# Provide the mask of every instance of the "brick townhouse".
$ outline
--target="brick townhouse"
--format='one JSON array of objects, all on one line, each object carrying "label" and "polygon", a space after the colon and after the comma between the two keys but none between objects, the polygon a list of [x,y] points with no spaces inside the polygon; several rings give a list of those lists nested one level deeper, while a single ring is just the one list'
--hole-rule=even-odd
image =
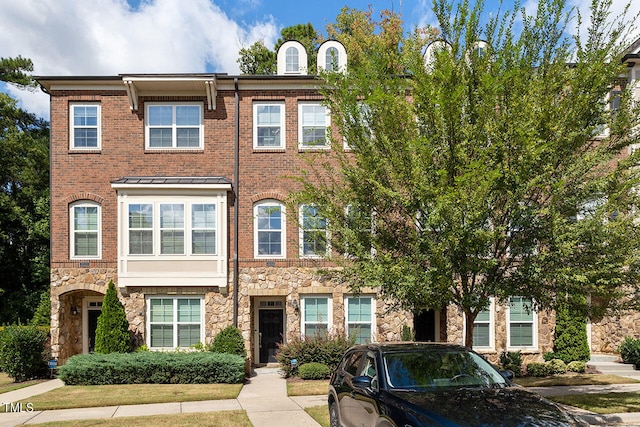
[{"label": "brick townhouse", "polygon": [[[277,344],[297,336],[312,336],[323,331],[345,331],[361,341],[399,340],[404,324],[415,330],[417,339],[463,342],[462,315],[453,307],[416,314],[395,310],[371,288],[354,297],[346,284],[326,279],[321,270],[335,267],[326,257],[327,247],[319,236],[326,232],[324,221],[316,216],[313,206],[286,206],[287,195],[299,188],[293,177],[303,168],[305,155],[329,148],[327,137],[332,120],[316,88],[321,82],[306,66],[308,56],[300,42],[288,41],[278,51],[278,74],[258,76],[215,74],[123,74],[115,76],[39,77],[38,82],[51,98],[51,316],[52,354],[62,363],[72,355],[92,351],[103,296],[111,279],[117,286],[136,344],[159,350],[186,348],[199,342],[208,343],[224,326],[237,325],[242,331],[250,360],[255,364],[273,363]],[[523,298],[514,298],[508,307],[493,306],[476,320],[476,348],[494,358],[504,349],[518,349],[536,358],[552,348],[553,314],[526,312]],[[339,41],[327,41],[318,48],[318,67],[341,71],[348,66],[347,53]],[[619,331],[610,336],[620,319],[611,319],[590,327],[593,351],[608,351],[621,339]],[[640,65],[629,68],[629,80],[640,78]],[[638,323],[635,318],[627,320],[629,328]]]}]

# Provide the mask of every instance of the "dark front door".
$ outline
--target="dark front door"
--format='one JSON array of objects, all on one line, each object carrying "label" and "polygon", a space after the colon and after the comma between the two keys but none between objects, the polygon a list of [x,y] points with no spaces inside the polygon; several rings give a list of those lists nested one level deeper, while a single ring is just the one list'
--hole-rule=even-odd
[{"label": "dark front door", "polygon": [[284,319],[283,310],[279,309],[261,309],[259,312],[259,338],[260,358],[259,363],[271,363],[276,362],[275,354],[278,348],[278,344],[282,342],[283,328],[283,321]]},{"label": "dark front door", "polygon": [[98,318],[101,314],[101,310],[88,310],[88,347],[89,353],[93,353],[95,349],[95,343],[97,324]]},{"label": "dark front door", "polygon": [[414,314],[414,325],[415,341],[430,342],[437,341],[436,338],[435,310],[423,310]]}]

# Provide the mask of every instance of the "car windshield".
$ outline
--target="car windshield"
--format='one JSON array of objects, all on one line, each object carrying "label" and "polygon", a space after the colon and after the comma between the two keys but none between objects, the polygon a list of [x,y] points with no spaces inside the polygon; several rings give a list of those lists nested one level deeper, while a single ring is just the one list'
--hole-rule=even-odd
[{"label": "car windshield", "polygon": [[432,349],[426,348],[419,351],[403,351],[386,353],[383,357],[386,380],[391,389],[410,389],[456,387],[501,387],[506,386],[507,382],[498,371],[491,366],[486,360],[474,353],[456,349]]}]

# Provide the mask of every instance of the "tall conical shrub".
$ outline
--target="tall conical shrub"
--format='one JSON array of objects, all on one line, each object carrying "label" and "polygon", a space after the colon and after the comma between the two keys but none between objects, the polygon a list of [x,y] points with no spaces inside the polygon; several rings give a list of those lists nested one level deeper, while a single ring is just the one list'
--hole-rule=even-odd
[{"label": "tall conical shrub", "polygon": [[111,280],[108,285],[108,288],[103,300],[102,311],[98,318],[96,332],[95,352],[100,353],[129,352],[131,348],[131,337],[128,329],[129,324],[126,318],[124,307],[119,301],[115,287]]},{"label": "tall conical shrub", "polygon": [[586,316],[574,308],[576,306],[573,302],[584,305],[584,296],[574,296],[568,298],[559,305],[556,315],[556,326],[554,338],[554,358],[562,360],[566,363],[574,361],[582,361],[587,362],[590,358],[590,351],[586,329],[587,321]]}]

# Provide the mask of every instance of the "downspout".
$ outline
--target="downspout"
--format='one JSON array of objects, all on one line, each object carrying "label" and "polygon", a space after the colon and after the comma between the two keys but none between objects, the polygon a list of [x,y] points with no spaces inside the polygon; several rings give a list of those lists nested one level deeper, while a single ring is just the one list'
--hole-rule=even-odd
[{"label": "downspout", "polygon": [[238,241],[239,233],[238,227],[239,221],[238,217],[239,209],[238,205],[239,179],[239,100],[238,77],[234,78],[235,98],[235,119],[234,150],[234,183],[235,187],[234,192],[234,229],[233,282],[233,326],[238,328],[238,317],[239,291],[238,287],[239,283],[238,251],[239,243]]}]

